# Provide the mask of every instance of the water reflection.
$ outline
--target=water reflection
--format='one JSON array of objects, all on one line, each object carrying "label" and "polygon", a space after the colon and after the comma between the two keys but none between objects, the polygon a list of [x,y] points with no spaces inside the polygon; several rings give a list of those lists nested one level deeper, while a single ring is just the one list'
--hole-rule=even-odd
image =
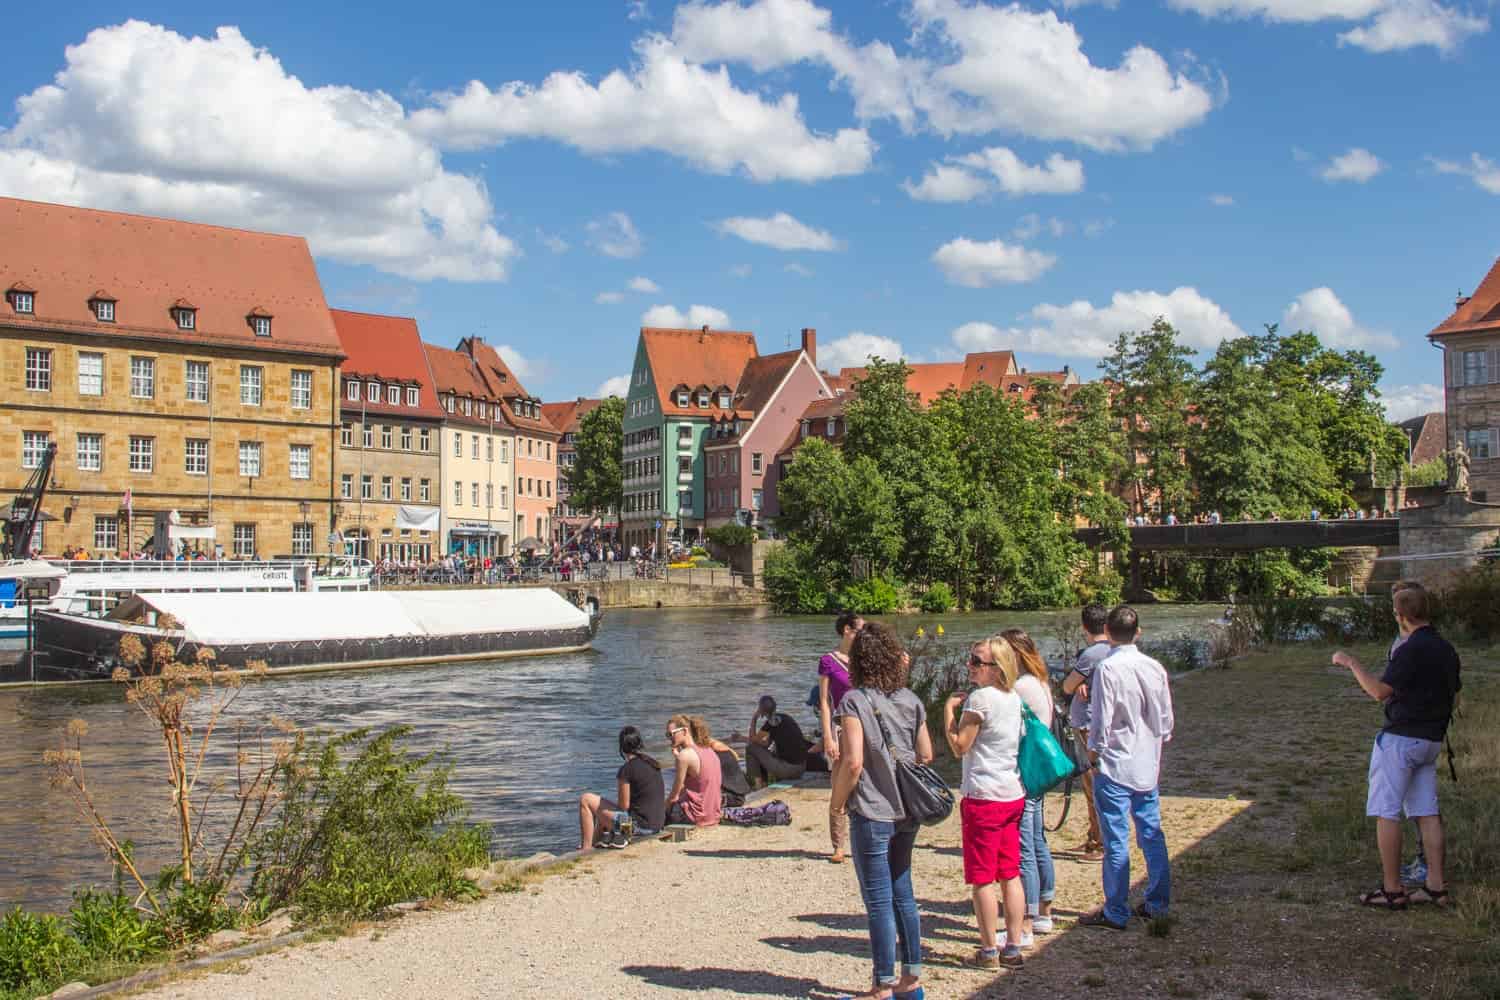
[{"label": "water reflection", "polygon": [[[497,852],[569,851],[576,844],[576,812],[569,800],[582,790],[612,791],[616,733],[622,724],[638,724],[658,756],[667,757],[661,728],[670,713],[704,714],[718,735],[746,729],[757,695],[768,692],[812,729],[814,713],[802,705],[815,678],[816,658],[835,643],[831,619],[782,618],[759,609],[610,612],[592,651],[574,655],[277,679],[247,687],[234,707],[234,719],[251,722],[275,714],[301,725],[336,730],[409,724],[414,750],[446,748],[455,764],[455,785],[478,818],[494,825]],[[63,789],[51,788],[40,759],[72,717],[88,721],[86,751],[91,789],[120,836],[133,839],[150,872],[171,856],[170,830],[154,823],[167,815],[169,791],[152,729],[112,686],[0,690],[0,839],[8,861],[0,869],[0,904],[53,908],[65,905],[73,886],[110,879],[101,854]],[[941,620],[951,641],[969,641],[1015,624],[1028,629],[1048,653],[1056,622],[1076,622],[1076,612],[895,618],[903,633]],[[1143,610],[1143,623],[1156,638],[1198,629],[1221,609],[1188,606]],[[219,763],[227,767],[231,744],[220,743]]]}]

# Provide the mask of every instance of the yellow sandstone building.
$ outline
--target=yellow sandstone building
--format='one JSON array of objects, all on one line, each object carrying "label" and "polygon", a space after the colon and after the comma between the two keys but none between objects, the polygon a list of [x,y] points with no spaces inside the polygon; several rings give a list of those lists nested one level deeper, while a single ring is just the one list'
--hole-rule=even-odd
[{"label": "yellow sandstone building", "polygon": [[241,558],[324,552],[334,523],[336,453],[340,420],[340,343],[305,239],[0,197],[0,503],[7,503],[25,483],[50,442],[58,447],[36,548],[48,556],[79,547],[97,558],[149,546],[158,513],[207,528],[195,544]]}]

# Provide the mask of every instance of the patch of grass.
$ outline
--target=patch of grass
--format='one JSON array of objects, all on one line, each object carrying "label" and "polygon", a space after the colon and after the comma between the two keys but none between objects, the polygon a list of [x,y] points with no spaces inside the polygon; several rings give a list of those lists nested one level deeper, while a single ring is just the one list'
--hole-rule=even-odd
[{"label": "patch of grass", "polygon": [[1148,935],[1158,938],[1164,938],[1169,936],[1177,922],[1176,917],[1170,914],[1153,917],[1145,924]]},{"label": "patch of grass", "polygon": [[1107,983],[1106,977],[1095,974],[1087,974],[1082,979],[1083,984],[1089,988],[1096,989],[1104,987]]}]

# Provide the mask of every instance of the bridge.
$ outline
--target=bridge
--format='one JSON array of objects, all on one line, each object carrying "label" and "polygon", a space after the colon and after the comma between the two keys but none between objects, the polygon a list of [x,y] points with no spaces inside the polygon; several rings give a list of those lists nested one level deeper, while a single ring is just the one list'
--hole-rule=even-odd
[{"label": "bridge", "polygon": [[[1332,519],[1281,521],[1242,521],[1213,524],[1155,524],[1128,528],[1132,552],[1179,550],[1228,550],[1249,551],[1273,548],[1314,548],[1395,547],[1400,545],[1400,518],[1392,516],[1361,519]],[[1075,530],[1075,538],[1091,548],[1100,548],[1105,532],[1098,527]]]}]

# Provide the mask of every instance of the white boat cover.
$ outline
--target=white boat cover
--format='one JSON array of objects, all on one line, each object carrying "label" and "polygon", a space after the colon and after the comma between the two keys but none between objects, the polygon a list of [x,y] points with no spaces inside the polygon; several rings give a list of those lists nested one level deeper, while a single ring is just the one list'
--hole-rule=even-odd
[{"label": "white boat cover", "polygon": [[189,640],[210,645],[376,638],[425,635],[436,636],[513,631],[537,631],[587,627],[589,615],[549,588],[433,591],[385,591],[290,593],[146,593],[137,595],[143,603],[180,621]]},{"label": "white boat cover", "polygon": [[66,570],[41,560],[16,560],[0,563],[0,579],[27,580],[49,580],[62,579],[68,575]]}]

